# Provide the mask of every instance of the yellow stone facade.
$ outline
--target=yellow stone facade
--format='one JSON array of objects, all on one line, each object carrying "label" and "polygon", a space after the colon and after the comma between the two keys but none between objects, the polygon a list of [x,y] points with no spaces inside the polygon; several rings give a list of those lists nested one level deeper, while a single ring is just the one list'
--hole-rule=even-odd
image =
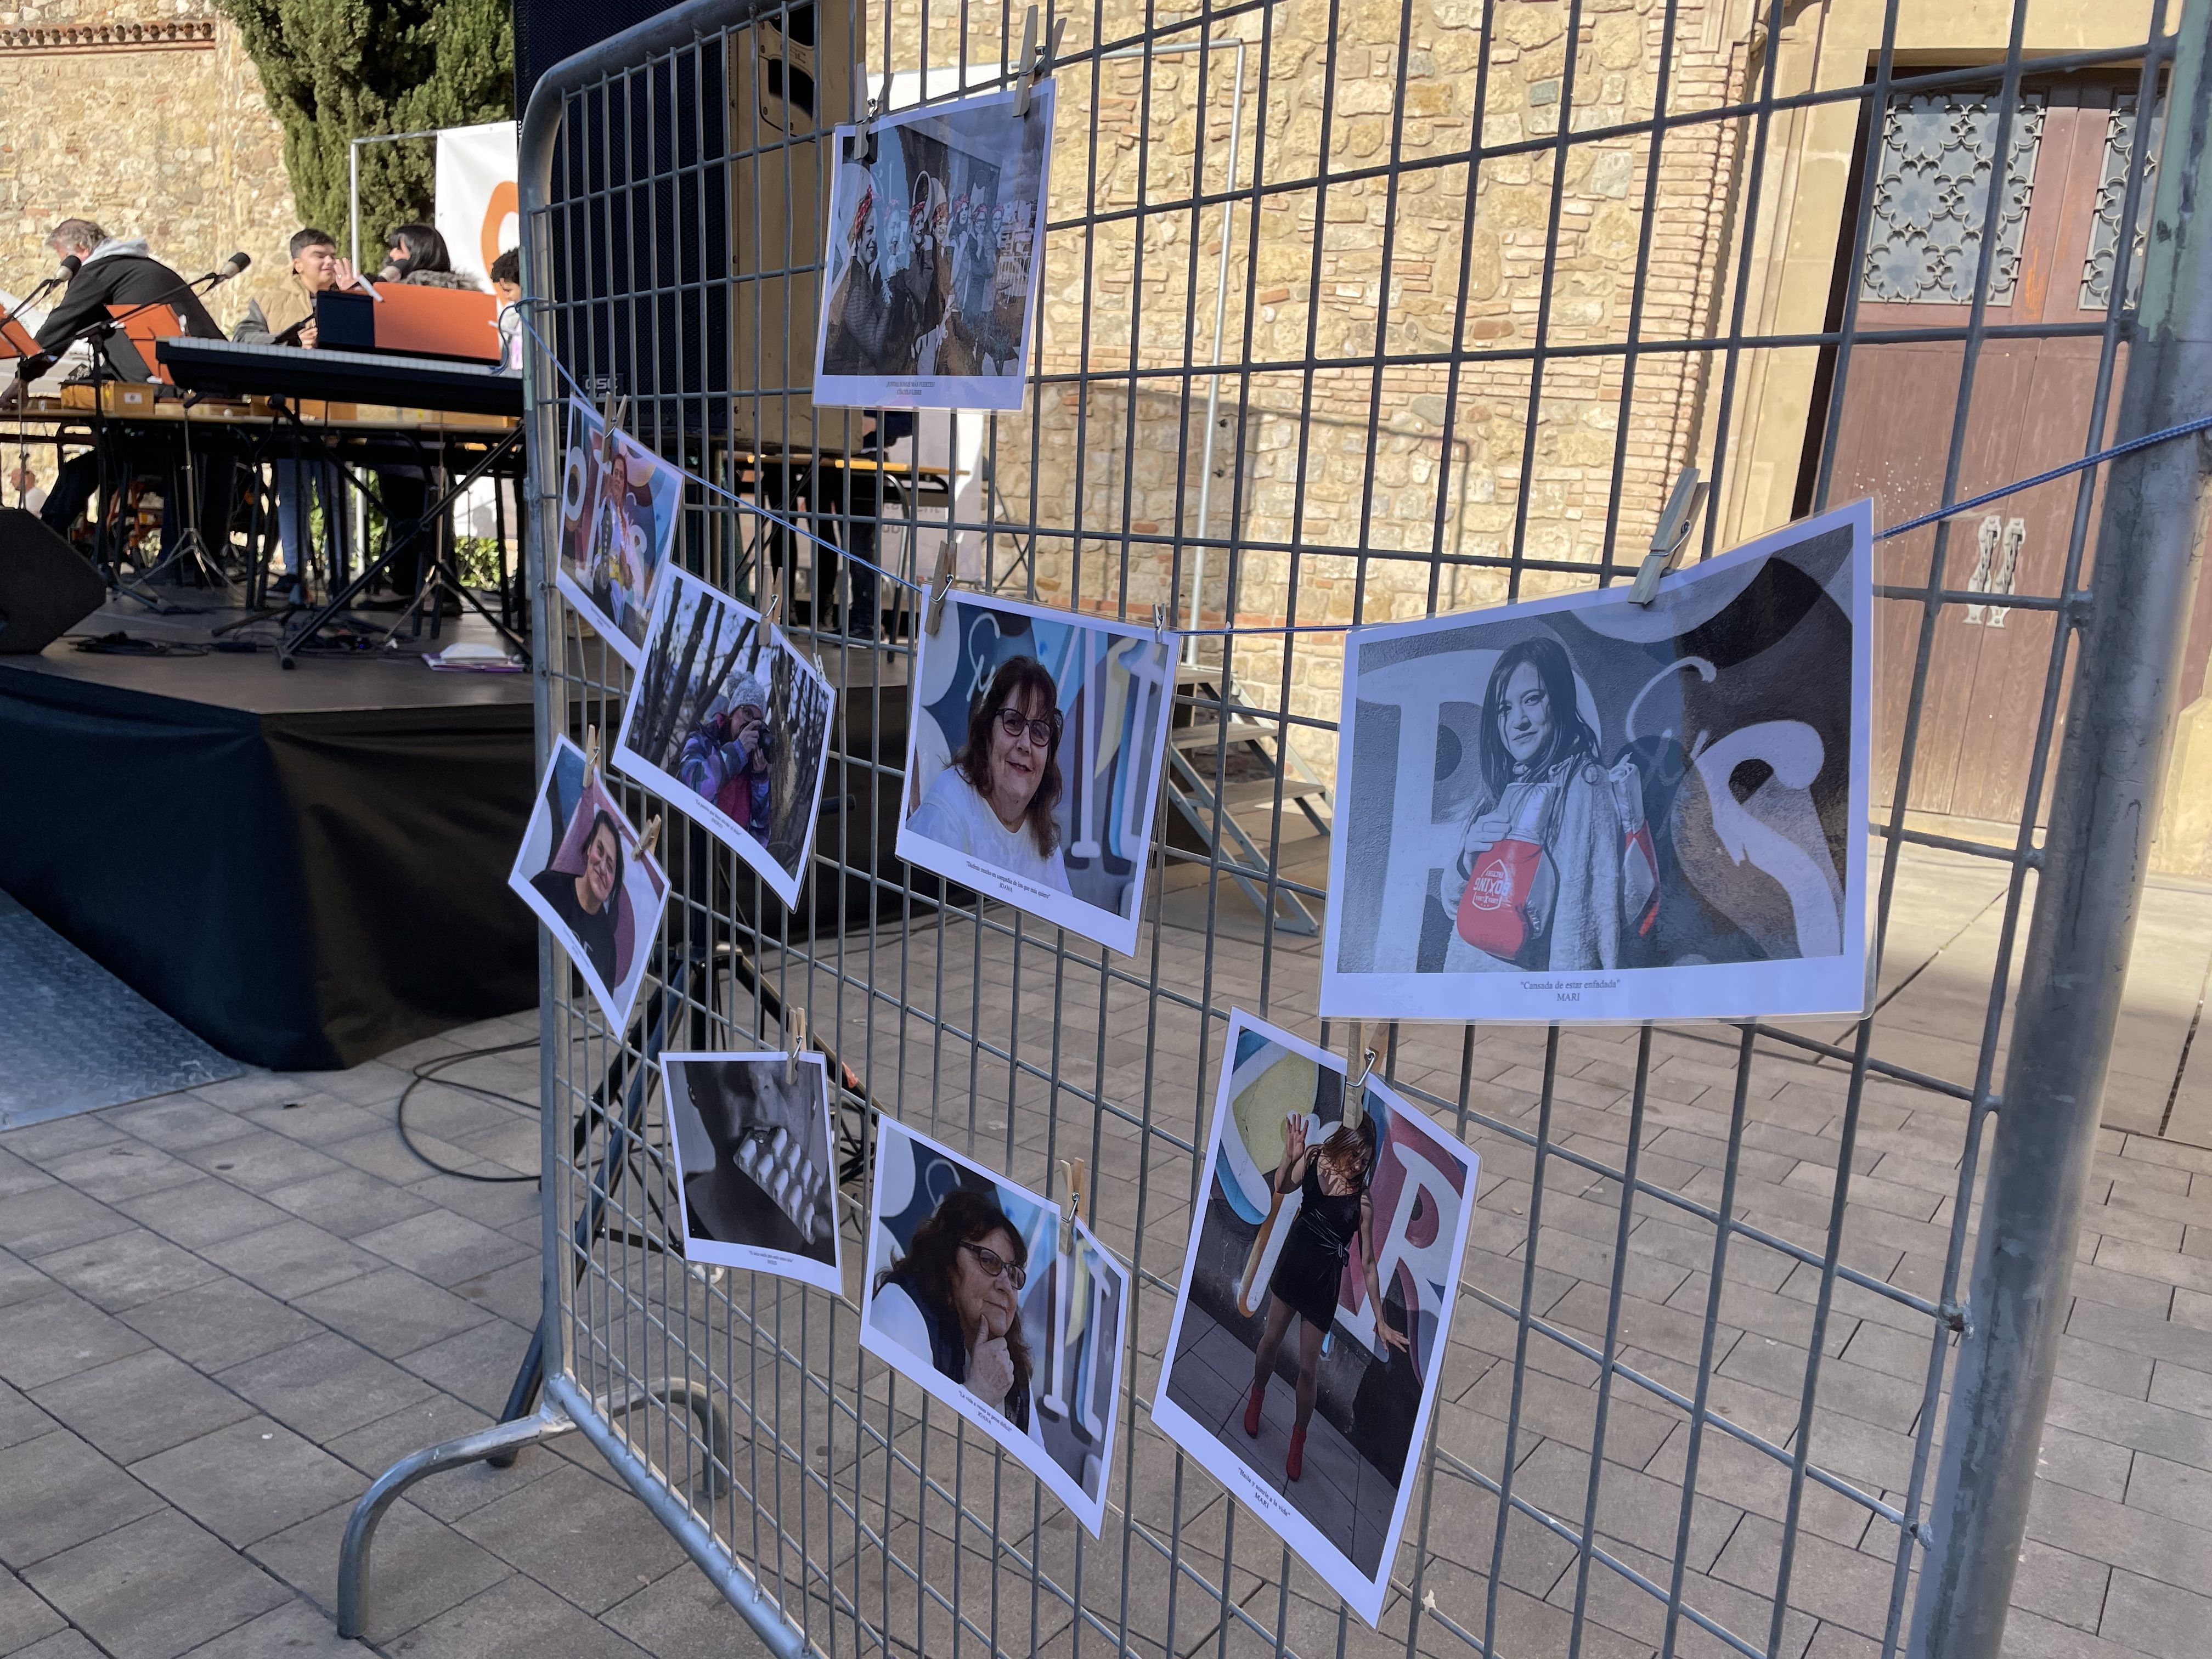
[{"label": "yellow stone facade", "polygon": [[232,28],[205,0],[44,0],[39,3],[0,3],[0,286],[22,293],[52,270],[42,241],[55,222],[70,216],[92,218],[114,234],[145,236],[155,255],[188,276],[207,270],[242,249],[256,262],[246,276],[216,291],[210,307],[228,327],[253,296],[283,281],[287,240],[299,223],[282,155],[281,130],[266,108],[258,74]]}]

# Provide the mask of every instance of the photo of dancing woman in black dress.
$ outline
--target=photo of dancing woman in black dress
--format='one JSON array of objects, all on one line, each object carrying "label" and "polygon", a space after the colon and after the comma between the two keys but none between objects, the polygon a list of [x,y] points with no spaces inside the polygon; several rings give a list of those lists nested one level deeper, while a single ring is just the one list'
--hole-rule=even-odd
[{"label": "photo of dancing woman in black dress", "polygon": [[1322,1346],[1337,1310],[1340,1284],[1352,1241],[1357,1237],[1379,1344],[1404,1352],[1408,1340],[1382,1316],[1370,1191],[1376,1156],[1375,1128],[1351,1096],[1343,1121],[1318,1148],[1309,1147],[1306,1118],[1297,1113],[1287,1116],[1285,1153],[1273,1178],[1273,1192],[1285,1199],[1295,1188],[1302,1201],[1269,1279],[1269,1300],[1243,1425],[1248,1436],[1259,1436],[1266,1392],[1294,1314],[1301,1320],[1296,1413],[1285,1469],[1291,1480],[1301,1479],[1307,1428],[1315,1405]]}]

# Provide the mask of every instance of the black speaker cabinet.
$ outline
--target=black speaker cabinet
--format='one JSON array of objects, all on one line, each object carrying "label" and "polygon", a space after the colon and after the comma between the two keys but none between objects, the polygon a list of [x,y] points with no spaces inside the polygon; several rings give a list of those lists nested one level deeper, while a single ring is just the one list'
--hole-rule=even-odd
[{"label": "black speaker cabinet", "polygon": [[34,514],[15,508],[0,508],[0,653],[35,653],[100,605],[105,596],[104,582],[90,564]]}]

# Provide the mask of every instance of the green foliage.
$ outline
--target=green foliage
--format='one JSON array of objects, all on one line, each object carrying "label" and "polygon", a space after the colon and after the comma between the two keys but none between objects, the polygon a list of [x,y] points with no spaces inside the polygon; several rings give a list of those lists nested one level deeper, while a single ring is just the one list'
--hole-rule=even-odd
[{"label": "green foliage", "polygon": [[[354,137],[459,125],[513,117],[514,37],[510,0],[218,0],[258,69],[270,106],[283,125],[284,157],[302,222],[327,230],[346,243],[349,218],[349,150]],[[434,143],[422,140],[365,147],[362,153],[361,188],[363,263],[380,264],[380,238],[400,222],[430,220],[434,182]]]}]

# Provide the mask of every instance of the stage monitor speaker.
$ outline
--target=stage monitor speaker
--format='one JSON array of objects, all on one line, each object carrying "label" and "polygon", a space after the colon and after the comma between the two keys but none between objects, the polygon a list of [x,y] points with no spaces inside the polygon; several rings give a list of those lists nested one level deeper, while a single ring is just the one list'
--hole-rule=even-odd
[{"label": "stage monitor speaker", "polygon": [[100,576],[73,547],[32,513],[16,508],[0,509],[0,654],[34,653],[102,605],[106,590]]}]

